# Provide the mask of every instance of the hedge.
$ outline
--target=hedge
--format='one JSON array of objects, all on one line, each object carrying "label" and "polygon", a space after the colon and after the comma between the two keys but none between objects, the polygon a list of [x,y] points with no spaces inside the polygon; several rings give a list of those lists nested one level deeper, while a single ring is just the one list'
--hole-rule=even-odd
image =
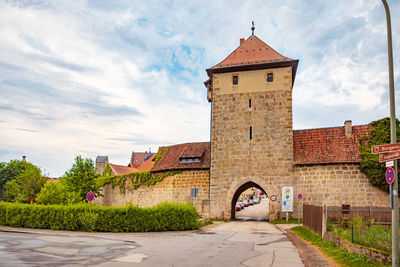
[{"label": "hedge", "polygon": [[122,207],[113,207],[97,206],[90,204],[81,204],[65,206],[59,205],[43,205],[35,204],[31,205],[27,204],[0,202],[0,225],[5,225],[14,227],[35,228],[59,230],[84,231],[115,232],[144,232],[167,231],[174,231],[198,229],[200,225],[198,221],[199,217],[195,208],[191,204],[171,203],[165,202],[153,207],[145,208],[129,205]]}]

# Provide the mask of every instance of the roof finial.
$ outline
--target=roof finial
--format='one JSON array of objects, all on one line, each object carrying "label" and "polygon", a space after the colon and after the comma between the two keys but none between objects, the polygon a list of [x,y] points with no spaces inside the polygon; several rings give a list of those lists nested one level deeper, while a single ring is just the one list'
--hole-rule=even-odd
[{"label": "roof finial", "polygon": [[252,21],[252,25],[251,29],[252,31],[252,35],[254,35],[255,26],[254,25],[254,21]]}]

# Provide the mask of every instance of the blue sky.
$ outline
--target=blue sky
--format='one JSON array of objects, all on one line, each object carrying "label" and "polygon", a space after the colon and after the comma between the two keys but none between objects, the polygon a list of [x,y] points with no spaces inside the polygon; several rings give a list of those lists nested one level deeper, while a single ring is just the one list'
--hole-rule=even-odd
[{"label": "blue sky", "polygon": [[[94,159],[98,155],[108,155],[112,163],[127,165],[131,151],[157,150],[159,146],[188,142],[209,140],[210,108],[203,83],[207,78],[205,69],[221,61],[238,46],[240,37],[249,38],[252,19],[256,26],[255,34],[283,55],[300,60],[293,92],[293,123],[295,129],[341,126],[345,120],[352,120],[354,125],[364,124],[389,115],[388,90],[386,25],[384,9],[380,0],[297,1],[293,0],[270,1],[238,1],[6,1],[0,0],[0,161],[8,161],[26,155],[29,161],[41,167],[49,176],[60,177],[72,164],[75,156],[80,155]],[[392,16],[395,74],[395,89],[399,87],[400,1],[388,0]]]}]

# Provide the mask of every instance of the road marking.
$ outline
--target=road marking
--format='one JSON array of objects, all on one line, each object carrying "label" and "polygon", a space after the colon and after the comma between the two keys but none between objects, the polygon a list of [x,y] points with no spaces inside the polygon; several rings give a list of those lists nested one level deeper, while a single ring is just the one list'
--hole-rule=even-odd
[{"label": "road marking", "polygon": [[126,256],[114,259],[112,260],[122,262],[141,263],[144,258],[147,258],[147,255],[143,254],[139,254],[135,253],[136,254],[131,254]]}]

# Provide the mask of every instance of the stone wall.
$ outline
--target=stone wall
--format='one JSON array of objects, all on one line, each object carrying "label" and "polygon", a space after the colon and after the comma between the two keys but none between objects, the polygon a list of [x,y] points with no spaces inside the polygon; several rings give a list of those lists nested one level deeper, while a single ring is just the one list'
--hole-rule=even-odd
[{"label": "stone wall", "polygon": [[[264,189],[269,196],[272,192],[276,193],[284,185],[293,185],[293,147],[292,114],[291,68],[261,70],[256,73],[259,76],[258,83],[240,83],[247,80],[246,75],[253,77],[255,73],[243,71],[239,75],[239,86],[228,85],[226,76],[231,77],[233,73],[213,74],[212,121],[211,158],[211,217],[230,219],[232,198],[239,187],[249,181],[256,183]],[[281,74],[276,76],[275,84],[270,84],[266,87],[265,73],[272,72]],[[250,125],[252,129],[252,139],[250,139]],[[251,98],[251,107],[248,105]]]},{"label": "stone wall", "polygon": [[376,206],[380,207],[389,206],[389,198],[387,193],[380,189],[371,185],[366,175],[361,172],[358,164],[331,164],[327,165],[310,165],[296,166],[294,169],[294,176],[297,186],[294,190],[296,195],[301,192],[303,196],[303,203],[315,205],[341,206],[343,204],[349,204],[352,206]]},{"label": "stone wall", "polygon": [[130,203],[142,207],[150,207],[166,201],[170,202],[193,203],[193,199],[191,196],[191,188],[199,188],[199,197],[196,197],[195,204],[198,213],[202,216],[209,217],[209,204],[208,200],[209,196],[209,170],[190,170],[171,176],[165,177],[163,181],[157,183],[151,186],[141,186],[136,189],[132,188],[132,182],[128,179],[125,185],[125,193],[118,187],[112,188],[111,184],[105,185],[102,190],[103,197],[101,197],[95,200],[95,204],[99,205],[118,206],[122,206]]}]

